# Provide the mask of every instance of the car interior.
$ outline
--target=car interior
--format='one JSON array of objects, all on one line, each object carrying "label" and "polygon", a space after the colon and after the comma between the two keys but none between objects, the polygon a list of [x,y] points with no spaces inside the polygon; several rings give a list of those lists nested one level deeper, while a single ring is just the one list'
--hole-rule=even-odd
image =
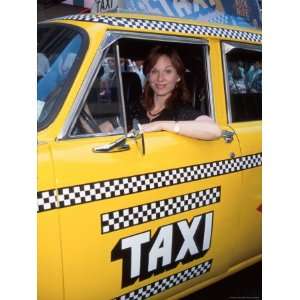
[{"label": "car interior", "polygon": [[[141,100],[143,89],[143,83],[146,78],[142,71],[138,70],[138,66],[142,66],[143,62],[152,48],[158,45],[166,45],[175,47],[184,63],[186,69],[185,76],[186,85],[190,93],[191,100],[190,104],[202,114],[210,115],[208,75],[206,61],[206,53],[207,49],[205,45],[168,42],[124,38],[118,41],[121,65],[121,73],[127,125],[127,131],[132,128],[132,121],[131,113],[136,105]],[[120,99],[121,95],[119,87],[118,79],[116,75],[116,64],[110,62],[111,58],[115,56],[114,46],[111,46],[102,62],[102,65],[90,90],[86,102],[93,119],[99,124],[109,120],[113,124],[115,129],[114,134],[124,133],[125,123],[122,112],[122,105]],[[79,118],[73,130],[72,135],[81,135],[89,132],[82,125]]]}]

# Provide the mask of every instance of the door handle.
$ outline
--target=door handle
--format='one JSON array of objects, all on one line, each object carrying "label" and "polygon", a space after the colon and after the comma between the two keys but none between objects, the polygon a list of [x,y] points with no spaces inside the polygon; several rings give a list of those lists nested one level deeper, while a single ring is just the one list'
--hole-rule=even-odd
[{"label": "door handle", "polygon": [[133,118],[133,129],[128,133],[124,135],[124,136],[109,144],[107,144],[97,147],[95,147],[91,150],[95,153],[108,153],[126,151],[130,149],[130,147],[126,142],[127,138],[130,138],[135,140],[140,149],[142,154],[144,155],[145,153],[144,137],[142,132],[141,131],[141,127],[137,120]]},{"label": "door handle", "polygon": [[222,134],[221,135],[224,139],[226,144],[227,143],[231,143],[233,141],[233,137],[235,134],[234,132],[226,130],[222,130]]},{"label": "door handle", "polygon": [[93,152],[98,153],[104,153],[119,152],[126,151],[130,149],[130,146],[124,142],[126,142],[126,137],[121,137],[121,138],[112,143],[103,145],[104,146],[95,147],[93,148]]}]

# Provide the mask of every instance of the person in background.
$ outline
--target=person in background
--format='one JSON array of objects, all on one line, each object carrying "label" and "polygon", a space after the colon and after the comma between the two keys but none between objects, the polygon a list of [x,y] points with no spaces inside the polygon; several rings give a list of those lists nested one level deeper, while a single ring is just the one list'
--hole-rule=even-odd
[{"label": "person in background", "polygon": [[230,92],[234,94],[245,94],[247,91],[246,78],[244,70],[245,69],[240,67],[242,66],[239,66],[238,62],[234,61],[230,64],[229,69],[228,77],[229,81]]},{"label": "person in background", "polygon": [[49,71],[50,65],[49,61],[47,57],[44,53],[40,52],[38,52],[37,55],[37,75],[38,79],[39,79],[45,76],[45,74]]},{"label": "person in background", "polygon": [[109,55],[109,56],[105,58],[104,64],[103,67],[104,73],[101,77],[100,88],[101,92],[100,93],[100,102],[112,102],[112,90],[117,87],[116,86],[117,83],[116,78],[117,80],[116,71],[116,64],[115,59],[113,56]]},{"label": "person in background", "polygon": [[141,124],[142,132],[167,131],[193,138],[207,140],[213,140],[219,138],[222,133],[218,125],[207,115],[202,115],[189,104],[189,93],[186,86],[184,75],[185,68],[181,59],[175,49],[165,46],[156,46],[150,53],[144,63],[144,72],[147,78],[144,89],[143,98],[137,110],[132,114]]},{"label": "person in background", "polygon": [[249,69],[247,73],[247,84],[249,92],[254,93],[261,93],[262,89],[262,65],[260,61],[256,61]]},{"label": "person in background", "polygon": [[146,79],[146,78],[143,71],[143,60],[139,60],[133,61],[129,59],[128,60],[128,69],[130,72],[134,72],[138,74],[139,78],[140,78],[142,87],[144,87]]},{"label": "person in background", "polygon": [[76,53],[69,52],[65,57],[65,58],[60,61],[59,64],[59,80],[62,81],[66,78],[74,63],[76,59],[77,55]]}]

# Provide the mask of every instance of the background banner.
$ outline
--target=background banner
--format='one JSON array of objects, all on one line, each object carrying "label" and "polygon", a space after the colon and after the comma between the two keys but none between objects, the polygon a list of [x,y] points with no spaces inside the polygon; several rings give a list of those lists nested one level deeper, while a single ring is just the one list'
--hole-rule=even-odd
[{"label": "background banner", "polygon": [[81,5],[92,9],[92,12],[122,11],[145,14],[155,14],[173,17],[185,18],[204,21],[245,27],[260,28],[261,26],[261,14],[257,0],[94,0],[90,1],[86,0],[71,0],[63,2],[66,3],[76,5]]}]

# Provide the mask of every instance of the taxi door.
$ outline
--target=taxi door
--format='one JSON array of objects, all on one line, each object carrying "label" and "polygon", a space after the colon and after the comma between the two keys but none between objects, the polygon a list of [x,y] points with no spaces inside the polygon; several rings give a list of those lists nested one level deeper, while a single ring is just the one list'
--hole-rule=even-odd
[{"label": "taxi door", "polygon": [[[55,172],[61,237],[62,261],[65,299],[79,300],[86,299],[143,299],[152,295],[154,299],[165,299],[182,291],[216,276],[227,270],[233,242],[230,236],[236,225],[237,203],[240,199],[241,170],[243,162],[238,142],[235,137],[231,143],[226,143],[223,138],[215,141],[201,141],[166,132],[145,133],[145,155],[141,153],[134,140],[128,139],[121,151],[97,153],[96,148],[113,142],[122,135],[81,135],[71,138],[67,136],[56,140],[51,146]],[[71,92],[80,95],[88,94],[92,78],[97,78],[96,73],[101,71],[90,68],[78,92],[74,85]],[[119,97],[120,119],[124,110],[121,96]],[[98,66],[101,60],[100,52],[92,63]]]},{"label": "taxi door", "polygon": [[[228,120],[239,141],[242,155],[252,157],[248,168],[242,172],[242,194],[240,206],[240,217],[238,229],[236,233],[237,237],[241,246],[235,250],[235,256],[233,259],[233,264],[241,263],[244,260],[256,257],[261,254],[261,224],[262,202],[262,178],[261,174],[262,154],[262,134],[261,130],[262,104],[262,81],[261,46],[227,42],[222,44],[223,58],[225,76],[227,84],[226,88],[227,94]],[[231,74],[234,67],[237,67],[241,74],[241,79],[237,82],[233,82]]]}]

